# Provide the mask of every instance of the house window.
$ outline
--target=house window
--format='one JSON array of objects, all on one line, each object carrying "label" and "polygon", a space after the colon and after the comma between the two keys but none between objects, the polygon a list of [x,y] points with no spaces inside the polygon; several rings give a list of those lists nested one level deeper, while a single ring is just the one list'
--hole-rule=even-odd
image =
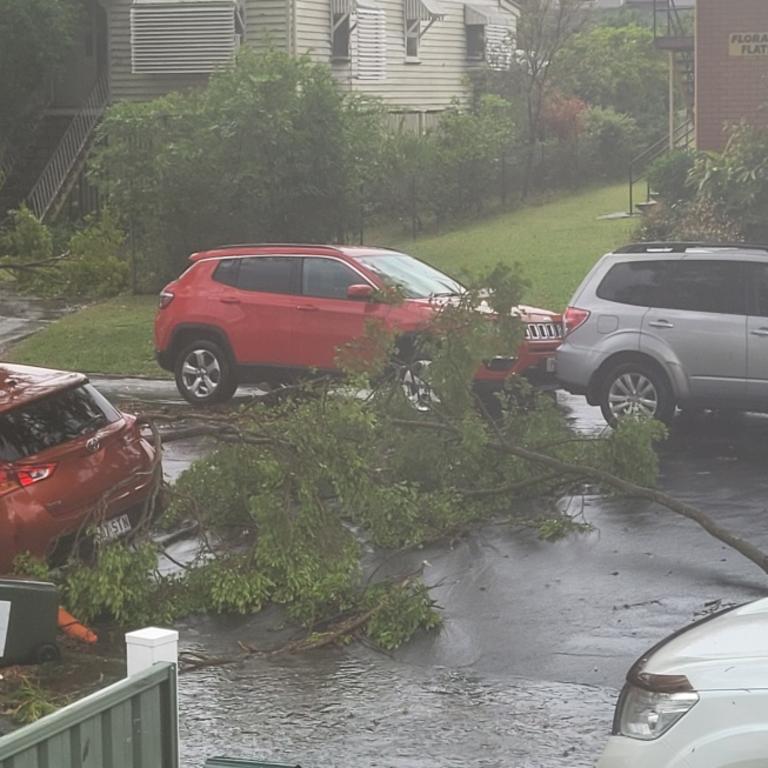
[{"label": "house window", "polygon": [[207,74],[220,67],[229,65],[234,58],[243,30],[236,0],[133,0],[130,12],[130,25],[132,72],[136,74]]},{"label": "house window", "polygon": [[467,58],[472,61],[485,61],[485,29],[484,25],[466,25]]},{"label": "house window", "polygon": [[442,20],[446,14],[445,9],[439,4],[439,0],[404,0],[404,42],[406,58],[406,62],[418,62],[421,38],[425,35],[435,21]]},{"label": "house window", "polygon": [[418,59],[419,55],[420,25],[420,18],[406,18],[405,23],[405,41],[406,59]]},{"label": "house window", "polygon": [[333,26],[332,31],[332,59],[338,61],[347,61],[350,57],[350,49],[351,19],[350,14],[338,14],[334,13],[332,22]]},{"label": "house window", "polygon": [[513,50],[513,40],[517,19],[515,15],[494,4],[478,2],[465,4],[464,8],[467,51],[467,58],[471,61],[485,61],[491,69],[506,70],[511,63]]},{"label": "house window", "polygon": [[330,0],[331,22],[331,60],[336,61],[349,61],[351,56],[351,34],[354,28],[353,15],[355,8],[355,0]]}]

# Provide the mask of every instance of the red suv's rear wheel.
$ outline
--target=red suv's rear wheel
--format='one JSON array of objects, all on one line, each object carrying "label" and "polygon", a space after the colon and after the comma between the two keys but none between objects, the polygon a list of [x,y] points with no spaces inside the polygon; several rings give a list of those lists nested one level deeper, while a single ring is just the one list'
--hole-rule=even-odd
[{"label": "red suv's rear wheel", "polygon": [[226,401],[231,398],[237,387],[237,382],[229,356],[220,346],[210,340],[198,340],[185,346],[176,359],[175,368],[175,375],[178,391],[189,402],[194,405],[204,405]]}]

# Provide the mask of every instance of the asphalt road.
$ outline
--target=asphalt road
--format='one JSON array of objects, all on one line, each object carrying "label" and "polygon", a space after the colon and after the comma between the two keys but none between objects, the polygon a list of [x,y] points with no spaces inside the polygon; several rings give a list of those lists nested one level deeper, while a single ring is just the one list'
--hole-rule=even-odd
[{"label": "asphalt road", "polygon": [[[304,761],[306,765],[478,765],[535,768],[591,766],[607,733],[614,696],[634,658],[671,631],[720,606],[764,597],[768,580],[753,564],[712,538],[694,523],[646,502],[586,496],[561,501],[591,524],[594,530],[554,543],[541,542],[531,532],[494,524],[482,528],[450,547],[442,544],[387,561],[382,571],[400,575],[427,561],[425,577],[444,612],[443,630],[419,637],[389,658],[359,646],[285,662],[250,659],[237,667],[197,673],[182,682],[184,752],[191,765],[217,747],[236,754]],[[766,525],[768,418],[759,415],[703,416],[678,418],[662,451],[660,487],[702,508],[753,543],[768,549]],[[182,642],[210,653],[236,653],[238,640],[273,646],[283,627],[283,616],[271,613],[250,619],[191,621],[182,628]],[[172,383],[100,381],[99,386],[113,397],[152,401],[175,400]],[[561,392],[557,396],[577,429],[592,433],[605,427],[597,411]],[[204,449],[194,440],[169,445],[165,463],[173,477]],[[202,689],[215,705],[201,706]],[[370,565],[382,556],[369,553]],[[388,758],[387,743],[396,750]]]}]

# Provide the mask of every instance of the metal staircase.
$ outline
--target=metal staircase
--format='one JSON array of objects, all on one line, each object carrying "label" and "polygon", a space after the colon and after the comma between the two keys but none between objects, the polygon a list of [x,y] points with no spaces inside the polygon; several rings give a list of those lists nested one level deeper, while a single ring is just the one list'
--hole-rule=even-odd
[{"label": "metal staircase", "polygon": [[[640,208],[652,200],[652,192],[648,175],[650,169],[654,161],[675,149],[691,149],[694,142],[694,125],[689,121],[677,126],[672,138],[672,147],[670,147],[670,138],[666,136],[648,147],[632,159],[629,166],[629,216],[633,215]],[[636,186],[644,182],[644,193],[645,199],[642,204],[637,202]]]},{"label": "metal staircase", "polygon": [[[653,0],[653,31],[655,48],[668,53],[670,72],[669,117],[669,129],[668,134],[632,159],[629,166],[629,214],[633,215],[638,208],[643,207],[643,203],[637,204],[636,184],[645,182],[645,204],[651,202],[652,192],[647,175],[653,162],[667,153],[676,149],[689,149],[695,145],[695,98],[696,94],[695,69],[694,0]],[[683,103],[680,109],[676,106],[678,93],[682,97]]]},{"label": "metal staircase", "polygon": [[26,199],[27,205],[40,220],[53,217],[60,209],[82,170],[93,133],[109,101],[109,84],[106,72],[99,77],[84,105],[73,119]]},{"label": "metal staircase", "polygon": [[694,22],[695,6],[688,0],[683,4],[682,0],[653,0],[653,21],[654,43],[657,49],[669,52],[671,72],[676,83],[683,95],[689,119],[693,120],[695,103],[695,47]]}]

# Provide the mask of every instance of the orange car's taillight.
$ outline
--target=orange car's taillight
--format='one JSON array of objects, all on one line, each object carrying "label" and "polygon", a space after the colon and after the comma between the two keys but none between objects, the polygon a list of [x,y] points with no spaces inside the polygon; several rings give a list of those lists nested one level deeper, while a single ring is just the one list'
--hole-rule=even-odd
[{"label": "orange car's taillight", "polygon": [[55,463],[32,465],[25,465],[17,468],[15,473],[19,484],[24,487],[26,487],[49,478],[53,475],[56,467]]},{"label": "orange car's taillight", "polygon": [[167,290],[163,290],[159,296],[159,309],[163,309],[170,305],[174,298],[175,298],[175,294],[171,291]]}]

